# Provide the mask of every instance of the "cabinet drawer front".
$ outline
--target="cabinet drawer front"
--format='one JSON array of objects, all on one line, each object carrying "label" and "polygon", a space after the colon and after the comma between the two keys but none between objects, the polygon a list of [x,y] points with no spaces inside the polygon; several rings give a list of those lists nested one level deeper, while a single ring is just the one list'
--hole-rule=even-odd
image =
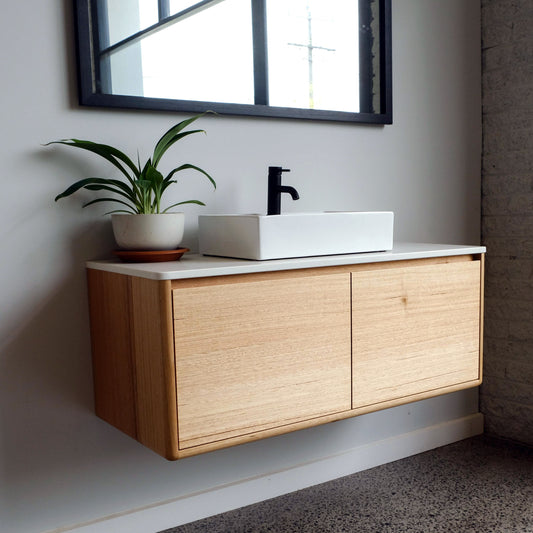
[{"label": "cabinet drawer front", "polygon": [[353,407],[356,408],[425,393],[432,395],[432,391],[480,379],[480,347],[481,261],[475,261],[412,266],[382,270],[372,270],[352,273],[353,321],[352,325],[353,347]]},{"label": "cabinet drawer front", "polygon": [[235,283],[206,286],[175,288],[173,292],[179,431],[180,449],[222,440],[350,409],[351,405],[350,273]]}]

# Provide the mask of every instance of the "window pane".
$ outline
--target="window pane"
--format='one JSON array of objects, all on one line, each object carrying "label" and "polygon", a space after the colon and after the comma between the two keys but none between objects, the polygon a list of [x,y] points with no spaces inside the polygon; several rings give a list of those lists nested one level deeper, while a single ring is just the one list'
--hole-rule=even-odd
[{"label": "window pane", "polygon": [[101,35],[103,40],[101,44],[105,47],[112,45],[154,24],[158,21],[158,5],[157,0],[108,0],[98,2],[98,7],[100,11],[105,5],[105,11],[101,15],[107,22],[108,35]]},{"label": "window pane", "polygon": [[[102,59],[102,72],[109,71],[109,78],[105,77],[101,80],[102,92],[113,94],[137,96],[143,96],[143,83],[141,63],[140,59],[141,55],[141,47],[140,43],[136,43],[118,50],[107,58]],[[110,63],[106,70],[106,62]]]},{"label": "window pane", "polygon": [[357,112],[359,111],[359,55],[358,2],[351,0],[293,0],[289,2],[281,2],[277,0],[267,0],[269,87],[270,105],[274,106]]},{"label": "window pane", "polygon": [[[253,103],[253,70],[251,16],[251,5],[249,0],[226,0],[195,13],[142,40],[142,63],[144,96],[155,97],[218,102]],[[220,21],[231,21],[231,29],[225,24]]]},{"label": "window pane", "polygon": [[171,15],[178,13],[198,3],[198,0],[169,0],[169,7]]}]

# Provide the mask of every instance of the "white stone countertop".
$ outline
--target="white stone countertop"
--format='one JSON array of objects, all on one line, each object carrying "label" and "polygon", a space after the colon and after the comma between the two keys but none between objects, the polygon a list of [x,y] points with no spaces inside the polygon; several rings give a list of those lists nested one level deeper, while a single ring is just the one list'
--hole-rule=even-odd
[{"label": "white stone countertop", "polygon": [[392,251],[310,257],[261,261],[205,256],[194,254],[186,254],[178,261],[150,263],[126,263],[117,259],[90,261],[86,263],[87,268],[157,280],[182,279],[287,270],[392,261],[484,253],[487,249],[482,246],[477,246],[416,243],[395,243]]}]

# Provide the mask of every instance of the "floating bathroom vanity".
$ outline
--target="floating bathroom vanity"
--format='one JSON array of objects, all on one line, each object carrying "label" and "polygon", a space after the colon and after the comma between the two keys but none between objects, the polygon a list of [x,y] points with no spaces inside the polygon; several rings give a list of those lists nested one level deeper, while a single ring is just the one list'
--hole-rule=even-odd
[{"label": "floating bathroom vanity", "polygon": [[481,377],[484,247],[419,244],[397,244],[391,252],[369,253],[266,261],[262,262],[186,255],[179,262],[130,264],[113,261],[92,261],[87,264],[88,272],[96,415],[168,459],[177,459],[480,385]]}]

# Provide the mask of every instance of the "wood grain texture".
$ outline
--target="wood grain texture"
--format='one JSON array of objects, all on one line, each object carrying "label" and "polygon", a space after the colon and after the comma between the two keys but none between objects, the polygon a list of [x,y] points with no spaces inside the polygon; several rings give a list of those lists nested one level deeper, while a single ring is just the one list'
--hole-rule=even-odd
[{"label": "wood grain texture", "polygon": [[173,291],[177,378],[180,449],[283,426],[324,415],[349,410],[351,405],[350,278],[348,273],[306,277],[285,273],[277,279],[247,281],[246,276],[234,277],[231,284],[227,284],[193,287],[189,281],[181,289],[175,282]]},{"label": "wood grain texture", "polygon": [[481,265],[480,261],[438,264],[408,265],[404,267],[361,271],[352,273],[353,339],[353,407],[356,408],[415,395],[420,399],[436,390],[463,384],[463,388],[480,382],[480,341]]},{"label": "wood grain texture", "polygon": [[129,302],[130,284],[127,276],[92,269],[88,269],[87,274],[89,294],[89,303],[95,406],[95,412],[100,417],[132,437],[136,439],[136,423],[134,381],[134,370],[132,358],[132,344],[129,311]]},{"label": "wood grain texture", "polygon": [[179,450],[179,458],[183,458],[263,439],[325,424],[402,405],[408,402],[412,402],[474,387],[479,384],[475,382],[468,382],[450,386],[443,389],[438,389],[417,394],[408,397],[408,401],[404,398],[399,398],[350,410],[292,423],[288,425],[275,427],[230,438]]},{"label": "wood grain texture", "polygon": [[169,459],[177,459],[178,453],[175,366],[173,335],[172,310],[170,281],[157,281],[134,277],[131,281],[131,312],[132,322],[133,356],[135,368],[135,394],[137,418],[137,437],[140,442]]}]

